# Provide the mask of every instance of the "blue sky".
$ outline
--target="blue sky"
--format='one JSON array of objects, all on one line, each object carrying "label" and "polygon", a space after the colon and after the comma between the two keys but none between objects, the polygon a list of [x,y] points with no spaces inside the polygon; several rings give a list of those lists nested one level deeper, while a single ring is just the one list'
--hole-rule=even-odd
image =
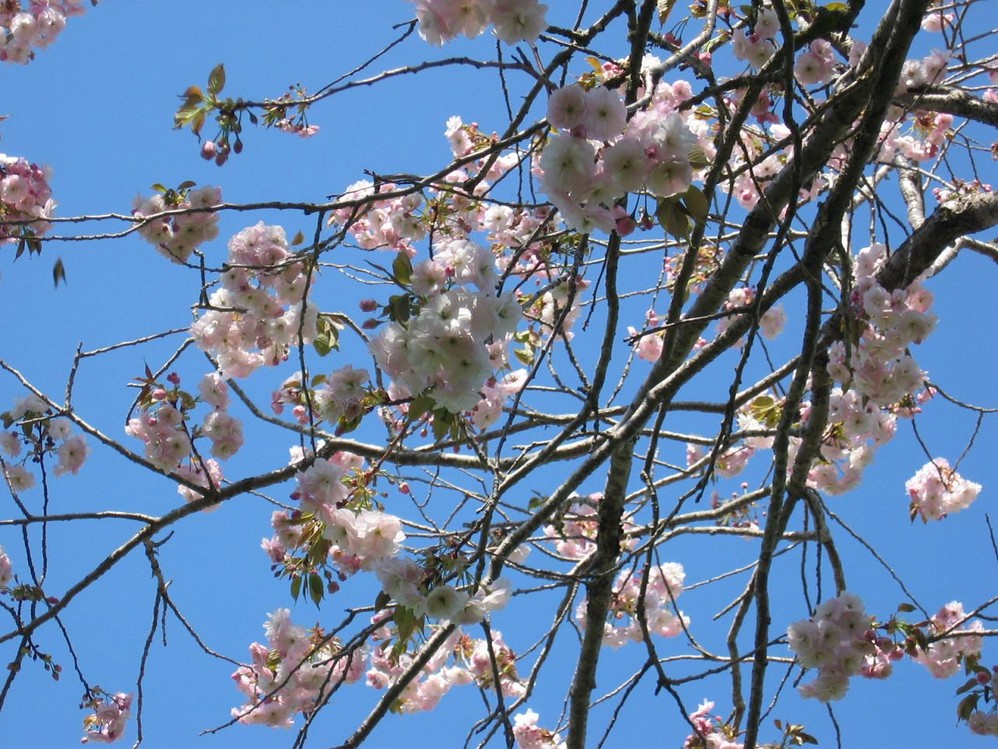
[{"label": "blue sky", "polygon": [[[377,50],[413,12],[405,2],[267,4],[255,0],[203,3],[108,2],[71,21],[63,37],[28,67],[4,66],[0,151],[51,166],[59,216],[130,211],[133,198],[155,183],[221,184],[226,201],[319,200],[363,176],[363,171],[424,173],[436,169],[450,157],[443,131],[447,116],[458,114],[489,132],[503,128],[503,110],[495,75],[451,70],[420,75],[336,97],[317,109],[311,119],[322,131],[308,142],[279,132],[251,129],[244,152],[221,169],[200,159],[193,136],[171,129],[179,94],[224,61],[231,94],[257,99],[276,95],[297,81],[313,91]],[[62,393],[73,352],[189,324],[200,283],[195,276],[166,262],[138,236],[113,241],[47,244],[42,257],[13,261],[11,251],[0,253],[0,355],[45,391]],[[986,487],[975,506],[938,524],[908,523],[904,481],[927,461],[904,422],[896,441],[880,452],[861,489],[829,505],[877,547],[930,613],[954,598],[972,605],[996,593],[997,566],[984,524],[998,479],[995,420],[986,418],[959,472]],[[179,526],[161,553],[173,594],[209,645],[241,661],[269,611],[292,604],[284,583],[273,581],[258,539],[269,534],[270,504],[247,496]],[[145,747],[290,747],[295,733],[239,726],[196,739],[201,730],[224,723],[241,698],[228,679],[233,667],[200,654],[175,620],[168,623],[169,648],[153,647],[146,684]],[[932,379],[963,400],[994,407],[995,331],[981,319],[994,308],[990,261],[967,253],[930,284],[941,323],[915,356]],[[916,664],[904,663],[885,684],[853,679],[849,698],[834,707],[846,746],[985,745],[955,721],[955,681],[937,682]],[[63,618],[89,680],[111,691],[134,691],[139,652],[151,624],[153,589],[145,560],[137,554],[78,599]],[[70,746],[80,737],[79,685],[57,631],[49,627],[39,637],[65,667],[60,683],[52,682],[37,664],[27,664],[0,715],[0,728],[11,745]],[[172,483],[129,466],[92,444],[93,456],[79,477],[54,482],[52,512],[116,509],[160,514],[181,502]],[[180,337],[84,365],[78,378],[76,403],[80,415],[127,443],[122,427],[134,392],[124,385],[168,355]],[[126,521],[104,521],[83,527],[51,526],[53,592],[73,582],[134,530]],[[429,715],[389,716],[369,744],[462,745],[466,714],[482,707],[470,686]],[[651,734],[665,746],[680,745],[687,732],[671,704],[642,684],[606,746],[643,745]],[[974,432],[974,417],[937,401],[916,418],[919,431],[934,455],[956,460]],[[850,587],[864,597],[871,612],[887,616],[903,595],[857,544],[844,537]],[[670,547],[692,583],[751,557],[750,541],[734,540],[710,549],[683,540]],[[346,737],[376,695],[362,685],[343,690],[313,731],[315,746],[330,746]],[[493,623],[520,649],[541,635],[553,608],[518,600]],[[562,640],[555,651],[556,677],[529,703],[551,727],[559,714],[574,644]],[[287,462],[285,436],[267,432],[228,469],[233,477]],[[310,233],[315,219],[264,211],[258,215],[226,214],[211,252],[221,260],[226,237],[258,219]],[[772,717],[803,723],[829,747],[835,735],[822,707],[789,695]],[[444,54],[491,54],[491,41],[460,42],[440,53],[414,37],[384,61],[385,68]],[[353,580],[319,612],[303,601],[293,608],[295,619],[306,626],[371,597],[359,580]],[[685,593],[681,606],[696,621],[706,622],[745,581]],[[600,690],[639,666],[644,652],[635,646],[608,654]],[[784,575],[788,593],[777,614],[788,623],[804,613],[791,564]],[[338,280],[329,302],[353,313],[358,299],[371,293]],[[728,708],[721,684],[683,692],[690,710],[707,697]],[[260,371],[258,393],[267,394],[288,373]],[[64,261],[69,283],[53,290],[51,266],[57,256]],[[0,411],[18,394],[12,379],[0,377]],[[13,552],[20,545],[16,531],[0,527],[0,544]],[[721,649],[726,624],[702,634],[709,646]],[[192,385],[203,362],[188,356],[184,374]],[[541,493],[560,479],[556,469],[537,478]],[[727,388],[720,370],[703,388]],[[682,652],[680,641],[661,643],[666,654]],[[628,309],[639,327],[643,308],[636,303]],[[87,230],[121,229],[119,224],[94,225]]]}]

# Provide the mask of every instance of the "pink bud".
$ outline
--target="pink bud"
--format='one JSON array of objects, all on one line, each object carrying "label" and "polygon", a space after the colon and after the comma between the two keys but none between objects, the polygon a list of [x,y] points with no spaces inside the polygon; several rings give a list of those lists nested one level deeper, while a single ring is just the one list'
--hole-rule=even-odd
[{"label": "pink bud", "polygon": [[167,391],[162,388],[158,388],[153,391],[150,397],[156,401],[160,401],[164,400],[167,396]]},{"label": "pink bud", "polygon": [[379,305],[377,301],[373,299],[365,299],[360,301],[359,306],[362,312],[370,313],[376,311]]},{"label": "pink bud", "polygon": [[206,160],[212,160],[216,158],[217,149],[214,141],[208,140],[201,145],[201,157]]},{"label": "pink bud", "polygon": [[405,495],[409,495],[411,491],[410,485],[406,482],[401,482],[398,486],[399,492]]}]

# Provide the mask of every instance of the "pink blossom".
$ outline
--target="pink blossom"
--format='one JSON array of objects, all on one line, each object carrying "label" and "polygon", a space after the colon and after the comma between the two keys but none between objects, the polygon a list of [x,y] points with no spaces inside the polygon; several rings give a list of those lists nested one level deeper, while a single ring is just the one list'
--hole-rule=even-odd
[{"label": "pink blossom", "polygon": [[9,557],[2,547],[0,547],[0,590],[6,590],[9,586],[13,579],[13,565]]},{"label": "pink blossom", "polygon": [[99,743],[112,743],[122,738],[130,712],[132,698],[131,694],[119,693],[114,695],[107,694],[93,698],[87,705],[93,710],[93,714],[84,719],[84,727],[85,733],[80,743],[94,742]]},{"label": "pink blossom", "polygon": [[89,450],[83,436],[77,435],[66,439],[58,449],[59,460],[54,470],[56,477],[68,473],[77,474],[85,461]]},{"label": "pink blossom", "polygon": [[621,134],[626,124],[626,109],[620,96],[617,92],[602,86],[598,86],[585,92],[585,114],[583,125],[587,138],[602,141],[609,141]]},{"label": "pink blossom", "polygon": [[493,0],[490,19],[494,26],[496,36],[502,41],[512,44],[522,41],[534,42],[547,26],[546,15],[548,6],[535,0]]},{"label": "pink blossom", "polygon": [[968,481],[951,468],[947,460],[942,458],[937,458],[922,467],[905,485],[911,501],[912,518],[917,514],[924,521],[941,519],[952,513],[966,508],[976,499],[982,488],[980,484]]},{"label": "pink blossom", "polygon": [[578,84],[572,84],[560,88],[554,91],[549,98],[548,103],[547,119],[552,126],[562,130],[571,130],[586,121],[588,97],[584,89]]}]

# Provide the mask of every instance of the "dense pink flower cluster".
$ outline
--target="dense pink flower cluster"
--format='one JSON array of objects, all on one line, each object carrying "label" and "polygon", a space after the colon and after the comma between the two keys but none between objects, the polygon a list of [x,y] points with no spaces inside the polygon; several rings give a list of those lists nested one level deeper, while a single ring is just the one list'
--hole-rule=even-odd
[{"label": "dense pink flower cluster", "polygon": [[289,609],[279,609],[270,615],[264,626],[267,636],[267,645],[255,642],[249,647],[252,663],[240,667],[231,675],[237,687],[247,698],[246,705],[232,710],[232,716],[244,724],[261,724],[273,727],[291,727],[296,714],[309,715],[330,690],[341,683],[351,684],[359,680],[363,674],[365,654],[360,650],[342,654],[337,639],[324,634],[318,627],[308,631],[292,623]]},{"label": "dense pink flower cluster", "polygon": [[[864,469],[872,462],[877,448],[892,438],[896,428],[896,417],[910,414],[918,402],[930,396],[927,392],[919,394],[926,376],[910,354],[910,346],[923,341],[934,329],[937,319],[930,311],[933,295],[916,280],[905,290],[887,291],[876,281],[876,274],[886,260],[885,247],[874,245],[861,251],[855,261],[850,342],[838,341],[830,347],[829,374],[844,385],[831,393],[829,422],[836,427],[827,431],[821,449],[821,460],[809,472],[809,483],[816,488],[836,494],[850,490],[859,484]],[[806,420],[809,404],[805,404],[801,416]]]},{"label": "dense pink flower cluster", "polygon": [[690,721],[697,731],[687,736],[682,749],[743,749],[743,744],[733,740],[732,732],[719,716],[712,714],[715,705],[713,701],[706,700],[700,704],[695,712],[689,715]]},{"label": "dense pink flower cluster", "polygon": [[137,232],[145,239],[154,245],[161,254],[174,262],[184,264],[199,245],[217,238],[219,215],[215,212],[203,210],[218,205],[221,201],[221,190],[217,187],[208,186],[197,189],[159,192],[148,198],[136,197],[132,214],[139,222]]},{"label": "dense pink flower cluster", "polygon": [[493,376],[495,369],[488,343],[503,342],[515,331],[522,311],[514,294],[495,294],[495,266],[492,254],[479,245],[463,239],[454,239],[438,247],[433,258],[421,262],[412,269],[411,286],[417,301],[417,311],[405,321],[393,320],[369,344],[379,367],[393,378],[396,386],[412,396],[427,392],[437,407],[455,413],[473,409],[482,398],[480,393],[483,383]]},{"label": "dense pink flower cluster", "polygon": [[52,43],[65,27],[68,17],[83,13],[83,0],[32,0],[25,8],[20,0],[0,4],[0,60],[16,63],[25,64],[34,58],[36,49],[46,48]]},{"label": "dense pink flower cluster", "polygon": [[849,677],[860,673],[866,658],[873,648],[871,636],[873,620],[866,612],[862,602],[855,594],[843,593],[837,597],[826,601],[819,605],[811,619],[796,622],[788,627],[788,644],[802,667],[819,669],[817,679],[798,688],[803,697],[816,697],[823,702],[842,699],[848,689]]},{"label": "dense pink flower cluster", "polygon": [[380,560],[374,567],[385,594],[398,605],[407,608],[417,616],[425,616],[442,621],[450,621],[460,624],[471,624],[480,622],[492,612],[504,608],[510,598],[511,592],[508,581],[502,578],[478,588],[473,595],[467,590],[459,589],[445,583],[438,583],[430,587],[426,580],[426,572],[419,564],[408,558],[398,557]]},{"label": "dense pink flower cluster", "polygon": [[489,24],[493,25],[496,36],[505,43],[514,44],[521,41],[533,42],[545,30],[547,6],[535,0],[411,0],[415,3],[419,35],[430,44],[441,45],[462,34],[471,39],[481,34]]},{"label": "dense pink flower cluster", "polygon": [[[474,682],[471,674],[463,667],[456,665],[448,665],[463,636],[458,629],[430,659],[403,691],[396,708],[403,713],[423,712],[434,709],[453,686],[465,685]],[[380,635],[386,641],[371,652],[370,667],[366,674],[366,685],[376,689],[385,689],[394,683],[412,664],[412,656],[405,652],[397,657],[393,656],[386,628]]]},{"label": "dense pink flower cluster", "polygon": [[911,514],[913,518],[917,515],[924,521],[941,519],[952,513],[957,512],[969,506],[977,497],[982,488],[980,484],[966,480],[952,468],[944,458],[937,458],[922,467],[913,477],[906,482],[905,487],[911,500]]},{"label": "dense pink flower cluster", "polygon": [[191,333],[200,348],[216,357],[220,372],[226,378],[243,378],[264,365],[276,366],[287,359],[290,348],[300,343],[309,343],[316,337],[318,308],[306,300],[309,282],[304,266],[290,253],[283,228],[260,223],[241,231],[229,240],[228,269],[221,276],[221,287],[211,294],[207,308],[191,328]]},{"label": "dense pink flower cluster", "polygon": [[[242,423],[228,412],[229,399],[228,386],[219,373],[210,373],[203,376],[198,385],[199,395],[195,397],[179,389],[180,377],[173,373],[167,377],[173,388],[168,390],[157,383],[149,383],[148,398],[142,402],[139,415],[129,420],[124,432],[144,442],[144,457],[159,470],[181,476],[204,488],[220,486],[223,477],[221,467],[215,458],[223,460],[232,457],[244,443]],[[210,443],[211,459],[195,453],[194,444],[198,437],[206,438]],[[200,402],[211,407],[199,427],[193,423],[193,410]],[[178,491],[186,501],[193,501],[204,495],[189,487],[179,484]]]},{"label": "dense pink flower cluster", "polygon": [[[56,206],[48,182],[50,175],[49,170],[20,158],[10,157],[0,152],[0,218],[4,223],[0,225],[0,244],[13,241],[22,236],[38,236],[48,231],[51,225],[46,219],[51,218]],[[29,222],[23,224],[8,222]]]},{"label": "dense pink flower cluster", "polygon": [[101,693],[92,698],[85,706],[93,710],[93,714],[88,716],[84,720],[84,729],[85,733],[80,743],[112,743],[122,738],[129,718],[132,701],[132,695],[124,693],[111,694]]},{"label": "dense pink flower cluster", "polygon": [[0,415],[0,422],[9,427],[24,420],[30,421],[30,427],[27,431],[23,429],[0,431],[0,452],[13,462],[5,462],[6,479],[13,492],[29,491],[35,484],[35,477],[26,464],[43,456],[54,454],[58,460],[52,471],[55,475],[78,474],[89,454],[89,448],[83,436],[73,433],[71,421],[64,417],[55,416],[51,408],[42,400],[33,394],[16,400],[13,407]]},{"label": "dense pink flower cluster", "polygon": [[[674,613],[675,601],[681,593],[685,574],[683,567],[677,563],[669,562],[653,566],[646,571],[632,568],[621,571],[614,582],[610,608],[610,620],[604,623],[603,644],[616,648],[629,642],[640,642],[643,636],[638,614],[642,586],[645,585],[643,604],[644,615],[649,632],[664,637],[673,637],[681,633],[691,622],[681,611]],[[585,626],[587,600],[583,600],[576,609],[575,619],[580,626]],[[647,573],[647,582],[643,583],[642,576]]]},{"label": "dense pink flower cluster", "polygon": [[953,601],[942,607],[929,621],[929,634],[940,638],[931,642],[926,650],[918,649],[912,658],[927,668],[935,678],[948,678],[958,673],[965,658],[972,656],[980,657],[983,641],[982,637],[971,634],[983,630],[983,625],[979,620],[975,620],[967,625],[968,618],[960,601]]},{"label": "dense pink flower cluster", "polygon": [[[489,652],[489,645],[485,640],[474,639],[457,629],[422,668],[416,678],[409,683],[400,696],[397,707],[400,712],[408,713],[432,710],[453,686],[475,684],[484,689],[494,689],[494,670],[499,672],[500,688],[507,697],[520,697],[526,690],[516,671],[516,656],[504,641],[500,632],[492,631],[492,649],[496,659],[495,670]],[[385,639],[383,645],[375,648],[371,655],[371,667],[367,674],[367,685],[377,689],[387,688],[412,665],[412,656],[405,652],[396,658],[391,652],[388,629],[384,627],[378,636]]]},{"label": "dense pink flower cluster", "polygon": [[[370,570],[377,561],[395,556],[405,538],[399,518],[367,506],[366,469],[362,457],[339,450],[329,458],[316,460],[296,476],[297,488],[291,497],[299,501],[299,510],[292,514],[285,511],[275,511],[271,520],[275,535],[261,544],[275,564],[287,564],[290,556],[303,551],[308,558],[309,546],[320,538],[328,542],[328,559],[343,578],[362,569]],[[303,458],[299,450],[292,456],[293,462]]]},{"label": "dense pink flower cluster", "polygon": [[754,25],[751,29],[743,25],[735,29],[732,36],[732,52],[736,60],[744,61],[754,68],[761,68],[772,55],[775,49],[774,38],[780,29],[779,19],[775,11],[770,8],[759,8]]},{"label": "dense pink flower cluster", "polygon": [[564,749],[566,745],[560,735],[537,725],[540,717],[535,711],[528,709],[523,713],[519,713],[514,716],[513,735],[520,749]]},{"label": "dense pink flower cluster", "polygon": [[[566,512],[558,518],[558,523],[545,525],[543,531],[546,537],[554,542],[555,549],[560,556],[572,560],[583,560],[596,549],[596,540],[598,529],[598,507],[603,498],[602,491],[584,496],[573,495],[572,500]],[[637,526],[626,516],[621,523],[625,533]],[[627,537],[621,544],[623,550],[633,547],[633,541]]]},{"label": "dense pink flower cluster", "polygon": [[536,166],[542,186],[568,226],[581,232],[614,230],[621,216],[614,212],[614,203],[630,192],[645,192],[664,198],[685,192],[693,182],[694,170],[690,156],[697,145],[707,154],[712,150],[705,126],[688,112],[679,112],[680,105],[693,94],[688,82],[679,81],[671,85],[663,83],[656,88],[649,107],[638,112],[629,120],[620,94],[600,85],[587,90],[576,83],[554,91],[548,101],[548,122],[560,131],[548,140]]}]

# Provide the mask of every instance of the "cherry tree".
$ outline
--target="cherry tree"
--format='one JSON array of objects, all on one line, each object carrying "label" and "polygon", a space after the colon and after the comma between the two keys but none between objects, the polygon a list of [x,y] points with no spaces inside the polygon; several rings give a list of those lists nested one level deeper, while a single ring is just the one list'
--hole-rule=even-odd
[{"label": "cherry tree", "polygon": [[[451,699],[467,707],[445,718],[447,745],[612,746],[640,700],[664,743],[694,749],[842,743],[859,726],[838,725],[836,707],[853,684],[883,679],[882,694],[901,689],[894,671],[952,680],[936,716],[954,716],[962,732],[998,737],[998,672],[986,639],[994,635],[998,547],[977,501],[986,491],[963,464],[994,410],[969,375],[940,382],[920,352],[938,325],[934,296],[959,293],[940,282],[971,259],[997,262],[998,197],[991,191],[998,125],[998,54],[989,4],[980,0],[864,2],[413,0],[391,4],[392,19],[370,11],[368,23],[388,40],[365,58],[303,72],[324,82],[255,96],[252,81],[228,80],[224,61],[178,86],[172,139],[184,139],[192,170],[214,169],[211,184],[149,176],[152,187],[131,204],[109,204],[91,214],[62,214],[56,173],[29,153],[0,155],[0,249],[6,286],[28,267],[51,269],[53,288],[47,307],[77,284],[89,248],[127,245],[153,277],[168,279],[177,327],[149,308],[118,310],[144,330],[130,339],[107,340],[95,316],[115,306],[113,286],[91,290],[93,310],[66,313],[65,326],[84,341],[63,360],[57,386],[32,347],[1,351],[0,467],[8,500],[0,522],[1,710],[41,671],[74,709],[82,692],[83,741],[153,743],[163,706],[149,687],[158,670],[231,674],[230,711],[207,727],[209,734],[281,731],[283,746],[376,746],[386,723],[444,710]],[[299,138],[317,153],[371,152],[387,146],[372,140],[320,149],[341,101],[465,75],[468,100],[489,97],[497,119],[475,122],[460,111],[427,125],[435,167],[419,172],[403,159],[388,174],[371,167],[326,187],[326,193],[290,200],[261,174],[252,201],[229,202],[227,174],[248,165],[275,139]],[[173,561],[184,530],[252,505],[233,542],[258,561],[224,570],[265,622],[256,641],[207,634],[211,591]],[[891,567],[892,545],[979,512],[974,600],[930,599]],[[91,632],[76,612],[127,569],[144,576],[130,608],[141,608],[146,628],[133,644],[128,683],[107,683],[103,663],[84,656]],[[76,23],[101,23],[79,0],[0,3],[0,60],[29,66]],[[71,501],[89,471],[93,482],[149,481],[161,512],[105,496]],[[885,485],[875,458],[908,431],[909,480]],[[933,410],[970,416],[973,426],[929,438],[918,429]],[[856,530],[854,499],[890,505],[877,537]],[[323,721],[344,700],[354,707],[352,724]],[[937,559],[939,579],[968,574]],[[333,172],[315,158],[300,168]]]}]

